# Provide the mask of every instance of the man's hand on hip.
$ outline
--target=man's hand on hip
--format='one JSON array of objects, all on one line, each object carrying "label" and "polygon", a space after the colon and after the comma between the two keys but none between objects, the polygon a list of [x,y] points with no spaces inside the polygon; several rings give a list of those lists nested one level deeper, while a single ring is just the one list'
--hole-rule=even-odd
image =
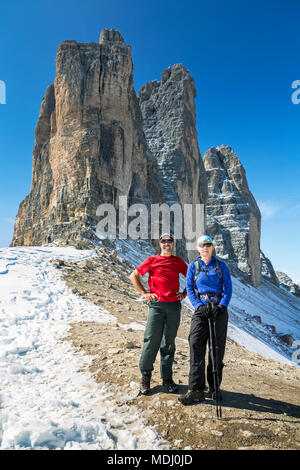
[{"label": "man's hand on hip", "polygon": [[146,300],[149,302],[153,300],[156,300],[158,296],[156,295],[158,294],[146,292],[144,294],[143,292],[143,296],[147,299]]},{"label": "man's hand on hip", "polygon": [[177,292],[176,295],[179,301],[181,301],[185,298],[187,294],[186,291],[181,292],[183,293],[179,292]]}]

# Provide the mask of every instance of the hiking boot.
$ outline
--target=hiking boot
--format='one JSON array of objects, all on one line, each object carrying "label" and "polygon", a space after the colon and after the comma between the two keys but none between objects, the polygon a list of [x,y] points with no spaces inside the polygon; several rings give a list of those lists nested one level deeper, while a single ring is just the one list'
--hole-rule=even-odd
[{"label": "hiking boot", "polygon": [[144,395],[146,395],[149,393],[150,389],[150,387],[151,373],[149,374],[142,374],[142,378],[140,386],[140,393]]},{"label": "hiking boot", "polygon": [[204,392],[201,390],[189,390],[185,395],[181,395],[178,399],[183,405],[189,405],[194,403],[201,402],[205,400]]},{"label": "hiking boot", "polygon": [[163,385],[167,390],[168,393],[175,393],[178,389],[178,385],[174,383],[175,382],[171,379],[169,380],[163,380]]}]

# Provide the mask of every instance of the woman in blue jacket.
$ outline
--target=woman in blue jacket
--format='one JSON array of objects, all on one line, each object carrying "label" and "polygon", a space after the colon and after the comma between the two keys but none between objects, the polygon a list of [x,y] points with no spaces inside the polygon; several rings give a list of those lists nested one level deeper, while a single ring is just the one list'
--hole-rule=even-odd
[{"label": "woman in blue jacket", "polygon": [[[191,263],[188,268],[186,279],[186,287],[188,297],[195,311],[192,317],[189,339],[190,355],[190,366],[188,390],[186,394],[179,397],[179,401],[185,405],[203,401],[205,398],[204,394],[205,384],[205,360],[206,346],[209,340],[209,329],[208,318],[213,316],[216,327],[216,341],[218,348],[218,363],[219,385],[222,379],[223,360],[227,335],[228,313],[227,309],[232,293],[232,285],[230,273],[226,263],[215,258],[213,241],[210,237],[205,235],[199,238],[197,242],[197,248],[200,254],[196,261]],[[215,394],[211,358],[209,357],[207,369],[207,378],[210,396],[214,398]]]}]

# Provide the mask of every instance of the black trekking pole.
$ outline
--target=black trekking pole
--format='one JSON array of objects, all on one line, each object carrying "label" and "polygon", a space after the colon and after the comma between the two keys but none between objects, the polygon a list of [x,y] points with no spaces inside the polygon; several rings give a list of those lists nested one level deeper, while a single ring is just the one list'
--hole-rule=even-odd
[{"label": "black trekking pole", "polygon": [[[216,411],[217,417],[222,417],[221,401],[219,377],[218,366],[218,346],[216,340],[216,330],[215,319],[211,318],[208,318],[209,329],[210,341],[210,349],[209,349],[211,357],[212,365],[212,371],[214,383],[215,398],[216,404]],[[213,321],[213,326],[211,325]]]}]

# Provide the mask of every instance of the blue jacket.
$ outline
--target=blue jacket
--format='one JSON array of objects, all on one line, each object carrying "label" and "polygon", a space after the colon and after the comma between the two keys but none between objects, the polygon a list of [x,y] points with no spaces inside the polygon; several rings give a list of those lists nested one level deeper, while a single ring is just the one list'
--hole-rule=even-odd
[{"label": "blue jacket", "polygon": [[[216,292],[223,293],[219,302],[223,306],[227,307],[230,301],[232,294],[232,283],[229,269],[224,261],[218,260],[223,277],[223,284],[217,272],[213,269],[207,272],[207,277],[205,278],[206,272],[200,271],[196,283],[196,289],[199,294],[210,292]],[[197,298],[194,287],[195,263],[193,262],[189,264],[186,279],[186,284],[187,294],[192,306],[196,309],[201,305],[207,304],[205,298]],[[213,262],[214,258],[213,256],[207,266],[200,257],[196,258],[201,262],[201,266],[205,268],[214,268]]]}]

